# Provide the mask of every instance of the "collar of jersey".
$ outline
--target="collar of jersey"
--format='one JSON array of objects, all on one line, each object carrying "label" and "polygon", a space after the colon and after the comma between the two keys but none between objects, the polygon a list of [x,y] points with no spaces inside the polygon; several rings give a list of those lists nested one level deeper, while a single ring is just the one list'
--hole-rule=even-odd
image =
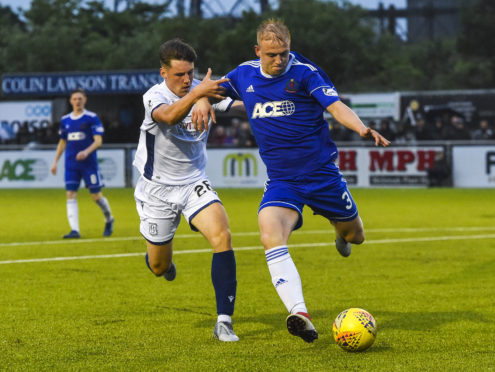
[{"label": "collar of jersey", "polygon": [[79,119],[86,114],[87,110],[85,108],[81,114],[76,116],[75,114],[74,116],[74,112],[71,112],[70,117],[73,120],[77,120]]},{"label": "collar of jersey", "polygon": [[262,69],[261,62],[260,65],[260,72],[264,77],[272,79],[275,78],[277,78],[286,74],[290,69],[295,58],[295,57],[291,52],[290,54],[289,61],[284,72],[280,74],[275,76],[265,73]]}]

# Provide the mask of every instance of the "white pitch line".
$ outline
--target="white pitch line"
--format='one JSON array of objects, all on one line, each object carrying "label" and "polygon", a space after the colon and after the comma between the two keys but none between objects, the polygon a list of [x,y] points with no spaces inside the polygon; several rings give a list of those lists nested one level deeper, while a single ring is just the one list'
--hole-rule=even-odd
[{"label": "white pitch line", "polygon": [[[368,240],[365,244],[388,244],[399,243],[422,242],[442,241],[453,240],[480,239],[488,239],[495,238],[495,234],[484,234],[480,235],[469,235],[447,236],[411,238],[391,239]],[[78,260],[110,258],[116,258],[140,256],[144,256],[144,252],[140,252],[138,253],[130,253],[114,254],[98,255],[76,256],[60,257],[14,260],[0,261],[0,264],[31,263],[61,261]],[[328,246],[332,243],[326,242],[322,243],[312,243],[290,244],[289,248],[295,248]],[[206,249],[184,250],[173,251],[175,255],[180,254],[186,254],[207,253],[212,252],[212,248]],[[248,251],[257,249],[262,250],[261,246],[234,247],[234,251]]]},{"label": "white pitch line", "polygon": [[[143,240],[142,236],[135,236],[133,237],[96,238],[80,239],[66,239],[46,241],[13,242],[9,243],[0,243],[0,247],[30,246],[33,245],[50,245],[79,244],[105,242],[138,241]],[[488,231],[495,230],[495,226],[491,227],[443,227],[421,228],[387,228],[365,229],[365,233],[392,232],[398,233],[405,232],[414,232],[455,231],[459,232],[470,231]],[[317,234],[333,234],[333,232],[329,226],[329,230],[318,230],[296,231],[292,234],[298,235]],[[178,234],[173,239],[202,238],[202,234],[197,233],[193,234]],[[237,232],[232,233],[232,236],[255,236],[259,235],[259,231],[253,232]]]}]

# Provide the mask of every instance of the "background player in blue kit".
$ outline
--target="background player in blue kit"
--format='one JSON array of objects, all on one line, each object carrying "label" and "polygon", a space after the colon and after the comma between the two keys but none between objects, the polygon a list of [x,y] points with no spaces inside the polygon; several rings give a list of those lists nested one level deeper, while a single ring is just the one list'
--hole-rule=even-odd
[{"label": "background player in blue kit", "polygon": [[266,165],[269,179],[258,212],[258,216],[261,238],[273,284],[290,314],[287,318],[287,326],[290,333],[312,343],[319,336],[312,323],[304,300],[300,277],[289,253],[287,245],[291,232],[302,225],[302,212],[304,205],[308,205],[314,213],[326,217],[335,228],[337,249],[344,258],[351,254],[351,243],[359,244],[364,241],[363,227],[356,205],[338,168],[334,163],[338,155],[337,148],[331,140],[328,123],[323,119],[323,111],[328,111],[336,120],[362,137],[374,140],[376,145],[388,146],[390,142],[374,130],[367,128],[353,111],[339,100],[338,93],[327,75],[317,66],[302,56],[290,51],[290,31],[280,20],[271,19],[262,23],[257,30],[257,44],[254,49],[259,59],[243,63],[225,76],[231,80],[222,84],[231,98],[243,101],[259,148],[260,155]]},{"label": "background player in blue kit", "polygon": [[112,234],[114,221],[108,200],[103,196],[101,189],[103,185],[99,171],[96,149],[101,146],[104,127],[96,114],[85,109],[87,98],[83,89],[77,89],[70,94],[70,103],[73,109],[71,113],[62,117],[59,131],[60,139],[57,147],[54,161],[51,168],[51,173],[56,174],[58,161],[65,150],[65,182],[67,193],[67,215],[71,231],[62,238],[80,238],[77,198],[77,193],[82,178],[90,192],[93,199],[103,212],[105,220],[105,225],[103,235],[108,237]]}]

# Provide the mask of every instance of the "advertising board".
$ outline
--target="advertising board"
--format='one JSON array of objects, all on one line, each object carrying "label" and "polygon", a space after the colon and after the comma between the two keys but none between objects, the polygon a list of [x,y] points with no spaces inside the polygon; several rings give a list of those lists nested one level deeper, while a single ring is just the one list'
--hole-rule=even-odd
[{"label": "advertising board", "polygon": [[[62,156],[58,163],[57,170],[57,174],[53,175],[50,170],[55,155],[55,151],[0,151],[0,188],[64,188],[64,157]],[[98,150],[98,157],[100,170],[104,184],[108,187],[125,187],[125,152],[121,149],[115,150]]]}]

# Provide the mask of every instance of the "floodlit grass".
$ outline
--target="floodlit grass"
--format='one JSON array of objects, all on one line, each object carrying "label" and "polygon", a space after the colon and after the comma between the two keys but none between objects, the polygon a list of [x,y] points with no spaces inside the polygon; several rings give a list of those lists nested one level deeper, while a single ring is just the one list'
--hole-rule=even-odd
[{"label": "floodlit grass", "polygon": [[[367,233],[367,241],[347,258],[340,257],[333,246],[334,233],[326,220],[305,210],[304,226],[292,235],[290,251],[302,278],[306,302],[321,337],[312,345],[290,335],[285,328],[286,312],[272,285],[257,232],[256,210],[261,196],[261,190],[218,190],[230,217],[238,271],[238,288],[234,326],[241,340],[233,345],[213,340],[212,331],[216,319],[214,297],[210,276],[211,253],[180,252],[209,248],[204,238],[191,232],[184,220],[176,235],[174,260],[178,270],[177,280],[170,283],[151,274],[143,262],[144,243],[138,232],[138,219],[131,189],[105,189],[116,218],[115,233],[111,238],[102,239],[103,217],[84,189],[79,194],[80,223],[83,240],[63,241],[59,238],[69,230],[65,215],[64,190],[0,190],[0,371],[126,370],[131,371],[422,371],[494,371],[495,297],[495,192],[491,190],[419,189],[353,189]],[[373,313],[378,325],[378,335],[374,345],[363,353],[348,353],[335,346],[331,332],[332,322],[339,312],[350,307],[361,307]]]}]

